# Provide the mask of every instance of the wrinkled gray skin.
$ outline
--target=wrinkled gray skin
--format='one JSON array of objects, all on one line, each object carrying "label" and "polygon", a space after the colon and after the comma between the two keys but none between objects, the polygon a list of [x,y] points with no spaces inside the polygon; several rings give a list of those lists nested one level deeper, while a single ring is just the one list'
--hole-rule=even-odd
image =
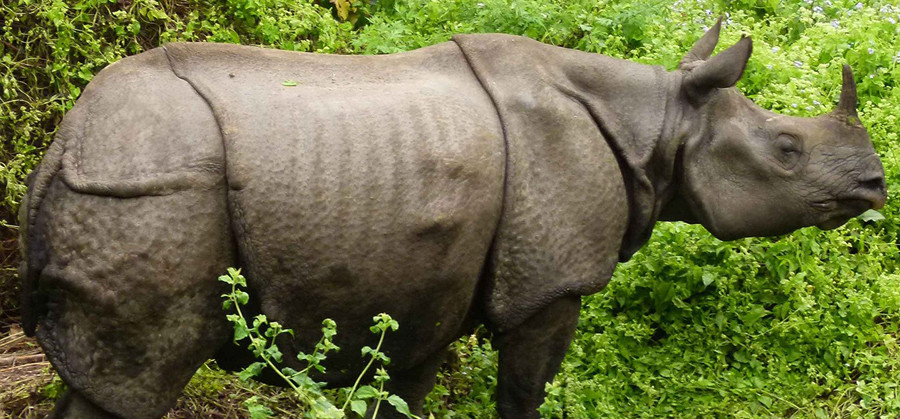
[{"label": "wrinkled gray skin", "polygon": [[482,322],[488,326],[500,351],[497,404],[502,418],[536,418],[545,382],[553,378],[568,346],[578,318],[580,297],[604,288],[617,262],[628,258],[645,242],[656,220],[699,222],[721,239],[782,234],[804,226],[837,227],[856,214],[885,204],[883,169],[856,115],[855,84],[847,67],[841,103],[833,113],[810,119],[781,116],[757,107],[734,88],[752,51],[748,38],[710,59],[720,29],[718,24],[698,42],[675,71],[550,46],[516,36],[470,35],[408,53],[376,57],[326,56],[217,44],[172,44],[121,61],[100,72],[65,119],[40,168],[34,172],[21,213],[26,331],[35,334],[70,389],[55,411],[56,417],[160,417],[172,406],[197,367],[211,357],[230,369],[248,363],[247,354],[231,343],[216,279],[228,266],[243,266],[253,298],[249,312],[260,312],[296,331],[296,340],[280,342],[290,366],[297,350],[310,350],[325,317],[337,320],[340,351],[327,360],[329,383],[346,384],[363,368],[359,347],[376,343],[368,329],[373,315],[387,311],[402,325],[385,340],[390,357],[390,388],[419,412],[447,344]]}]

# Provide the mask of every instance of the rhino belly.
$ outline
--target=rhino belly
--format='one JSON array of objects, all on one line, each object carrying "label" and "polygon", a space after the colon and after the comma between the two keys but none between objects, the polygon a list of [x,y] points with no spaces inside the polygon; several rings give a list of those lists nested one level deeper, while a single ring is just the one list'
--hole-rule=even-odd
[{"label": "rhino belly", "polygon": [[[372,316],[384,311],[401,322],[402,331],[389,339],[398,358],[416,358],[417,354],[396,353],[414,348],[433,350],[458,334],[471,305],[499,214],[502,191],[502,141],[493,134],[456,123],[441,122],[436,107],[416,109],[416,103],[403,112],[382,114],[374,125],[378,130],[352,120],[354,113],[338,119],[337,123],[309,121],[298,147],[269,154],[241,189],[229,193],[243,259],[260,292],[262,311],[299,329],[317,332],[324,317],[338,321],[341,345],[360,346],[375,338],[368,330]],[[353,337],[369,338],[356,342],[347,340]]]}]

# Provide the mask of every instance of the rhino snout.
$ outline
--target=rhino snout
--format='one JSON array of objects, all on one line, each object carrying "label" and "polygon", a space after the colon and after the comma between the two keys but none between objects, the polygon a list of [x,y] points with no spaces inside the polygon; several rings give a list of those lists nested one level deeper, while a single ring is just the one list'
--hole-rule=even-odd
[{"label": "rhino snout", "polygon": [[886,183],[884,173],[879,162],[876,162],[877,168],[870,169],[861,173],[857,181],[857,186],[856,191],[860,198],[869,201],[872,209],[879,209],[884,206],[886,199]]}]

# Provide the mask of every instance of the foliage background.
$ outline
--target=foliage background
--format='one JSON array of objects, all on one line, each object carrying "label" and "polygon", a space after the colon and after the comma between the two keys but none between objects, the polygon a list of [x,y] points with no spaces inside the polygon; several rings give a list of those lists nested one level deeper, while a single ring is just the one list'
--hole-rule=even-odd
[{"label": "foliage background", "polygon": [[[900,280],[897,238],[900,111],[900,8],[885,1],[810,0],[791,2],[764,0],[655,1],[539,0],[378,0],[354,2],[350,11],[338,11],[331,3],[294,0],[5,0],[0,3],[0,187],[0,210],[3,270],[0,279],[0,333],[17,320],[15,213],[24,190],[23,181],[51,140],[58,123],[93,75],[115,60],[176,40],[229,42],[313,52],[374,54],[397,52],[445,41],[455,32],[500,32],[523,35],[549,43],[672,68],[718,14],[728,14],[721,44],[727,47],[744,34],[754,37],[754,54],[739,88],[760,105],[785,114],[809,116],[830,111],[840,91],[840,64],[849,63],[855,70],[860,92],[861,116],[885,165],[890,192],[884,221],[855,220],[832,232],[804,229],[786,237],[719,242],[699,227],[675,223],[658,226],[650,243],[631,261],[621,266],[607,290],[585,299],[577,335],[543,410],[546,417],[657,417],[731,416],[864,417],[900,416]],[[492,417],[495,354],[481,333],[460,341],[427,406],[440,417]],[[221,374],[204,374],[192,383],[193,388],[217,388]]]}]

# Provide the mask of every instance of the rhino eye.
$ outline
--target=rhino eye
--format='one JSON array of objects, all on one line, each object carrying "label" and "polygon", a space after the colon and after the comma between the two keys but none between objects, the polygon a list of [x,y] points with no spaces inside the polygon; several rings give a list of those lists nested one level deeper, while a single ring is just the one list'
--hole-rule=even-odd
[{"label": "rhino eye", "polygon": [[794,136],[787,134],[780,134],[774,143],[779,153],[778,158],[785,167],[789,169],[794,167],[798,161],[802,153],[800,141]]}]

